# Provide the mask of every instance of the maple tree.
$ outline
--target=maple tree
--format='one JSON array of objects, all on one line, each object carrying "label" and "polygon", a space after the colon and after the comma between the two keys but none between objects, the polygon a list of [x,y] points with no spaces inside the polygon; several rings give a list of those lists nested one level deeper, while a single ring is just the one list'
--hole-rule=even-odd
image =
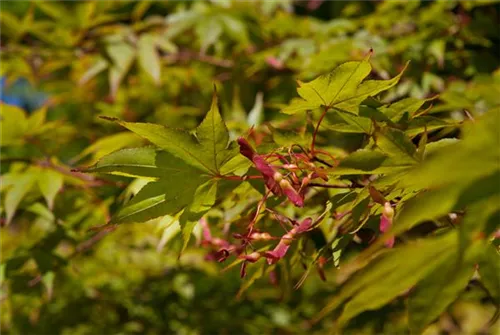
[{"label": "maple tree", "polygon": [[499,288],[499,172],[500,74],[498,67],[498,4],[494,1],[375,2],[267,1],[224,1],[77,1],[2,2],[0,10],[2,68],[0,81],[1,163],[0,192],[1,255],[0,272],[0,331],[13,334],[62,333],[173,333],[184,334],[343,333],[492,333],[498,328]]},{"label": "maple tree", "polygon": [[[375,243],[340,270],[344,288],[321,313],[320,317],[346,303],[338,321],[339,327],[363,311],[381,307],[415,284],[418,289],[409,296],[411,329],[420,330],[442,312],[467,283],[474,271],[474,266],[493,252],[488,237],[495,233],[495,227],[488,224],[489,217],[499,211],[498,190],[476,185],[499,180],[499,151],[482,150],[477,148],[498,147],[499,109],[490,110],[461,142],[445,139],[429,143],[426,117],[420,109],[424,103],[410,98],[387,105],[374,98],[397,83],[402,73],[392,79],[362,81],[371,72],[368,60],[345,63],[327,74],[307,83],[299,82],[297,91],[303,100],[295,99],[281,111],[287,114],[315,110],[321,113],[313,131],[310,149],[292,141],[287,146],[271,144],[269,153],[258,153],[244,137],[229,142],[229,132],[220,115],[215,94],[209,112],[193,133],[153,124],[127,122],[111,119],[154,144],[158,148],[123,149],[104,157],[94,166],[84,171],[117,174],[155,179],[145,186],[111,219],[110,224],[144,221],[167,215],[178,217],[185,249],[197,220],[203,220],[204,244],[213,249],[212,259],[223,262],[233,253],[241,264],[241,276],[246,277],[247,263],[255,263],[263,257],[271,267],[285,257],[290,246],[305,233],[323,225],[323,229],[335,230],[319,255],[328,256],[328,245],[340,239],[352,238],[364,226],[378,219],[382,245],[392,249],[395,245],[395,238],[425,219],[437,219],[466,205],[475,216],[470,225],[469,212],[460,224],[454,223],[441,234],[423,240],[396,246],[397,252],[381,252],[380,243]],[[205,215],[228,191],[251,182],[250,186],[261,192],[262,197],[241,231],[233,232],[233,238],[240,241],[239,245],[220,238],[214,239]],[[310,216],[300,221],[281,212],[290,203],[297,207],[306,207],[320,194],[317,189],[342,189],[354,195],[349,221],[330,222],[330,228],[325,228],[325,213],[318,212],[314,221]],[[363,145],[345,158],[336,156],[316,144],[323,120],[333,125],[336,121],[324,119],[330,111],[340,117],[340,124],[355,127],[366,135]],[[445,277],[437,280],[450,288],[440,291],[434,288],[433,295],[441,303],[433,306],[434,300],[422,299],[421,294],[428,294],[424,282],[435,279],[431,272],[444,264],[455,264]],[[283,226],[285,232],[280,238],[264,230],[277,223]],[[325,262],[317,257],[313,261],[322,273]],[[258,144],[259,134],[253,129],[249,134]],[[494,278],[486,278],[485,286],[492,288]],[[463,178],[462,169],[475,171]],[[473,198],[468,194],[473,184],[476,191]],[[327,213],[334,208],[330,202],[325,204]],[[263,242],[268,245],[258,249],[253,245]],[[418,147],[411,141],[420,135]],[[372,258],[377,259],[372,266],[365,261]],[[261,227],[267,216],[272,221]],[[436,129],[452,125],[444,122]],[[395,207],[399,215],[394,219]]]}]

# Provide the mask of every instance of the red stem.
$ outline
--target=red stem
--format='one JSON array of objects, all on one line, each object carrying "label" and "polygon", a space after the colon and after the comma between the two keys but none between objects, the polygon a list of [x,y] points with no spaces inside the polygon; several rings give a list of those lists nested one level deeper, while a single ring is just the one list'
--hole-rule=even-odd
[{"label": "red stem", "polygon": [[267,199],[271,192],[270,190],[268,191],[267,191],[263,198],[259,201],[255,214],[252,220],[249,225],[248,232],[248,237],[253,232],[253,228],[261,211],[263,205]]},{"label": "red stem", "polygon": [[355,185],[333,185],[327,184],[313,183],[309,183],[308,186],[322,187],[326,188],[345,189],[358,188],[362,188],[365,186],[359,185],[361,186]]}]

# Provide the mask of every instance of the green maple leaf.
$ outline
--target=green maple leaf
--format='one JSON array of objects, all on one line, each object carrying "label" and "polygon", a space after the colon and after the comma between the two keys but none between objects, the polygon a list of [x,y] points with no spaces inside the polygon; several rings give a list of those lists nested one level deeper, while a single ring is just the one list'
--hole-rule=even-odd
[{"label": "green maple leaf", "polygon": [[104,157],[93,166],[82,171],[87,172],[102,173],[132,177],[139,177],[151,180],[128,202],[122,207],[112,219],[110,223],[144,222],[162,216],[177,213],[193,202],[195,193],[199,186],[211,180],[209,176],[205,175],[198,169],[167,152],[150,147],[125,149],[114,152]]},{"label": "green maple leaf", "polygon": [[175,156],[190,165],[211,176],[219,176],[221,173],[221,168],[232,158],[238,154],[238,147],[233,143],[229,144],[229,133],[226,126],[221,117],[218,106],[216,94],[214,95],[211,108],[200,125],[196,129],[194,134],[184,130],[175,129],[155,124],[147,123],[135,123],[112,119],[121,125]]},{"label": "green maple leaf", "polygon": [[[216,200],[219,177],[246,166],[246,162],[240,163],[237,146],[229,141],[229,134],[219,112],[216,95],[214,93],[211,109],[193,134],[189,132],[148,123],[135,123],[112,119],[133,132],[155,144],[158,148],[150,147],[123,149],[112,153],[104,157],[93,166],[82,171],[146,178],[152,180],[138,192],[134,198],[124,205],[112,219],[110,223],[144,222],[161,216],[174,214],[184,210],[191,217],[200,217],[212,207]],[[183,225],[183,236],[188,239],[194,225]]]},{"label": "green maple leaf", "polygon": [[357,61],[347,62],[339,66],[330,73],[319,77],[308,83],[298,82],[299,86],[297,90],[300,98],[294,98],[288,106],[281,111],[287,114],[294,114],[298,112],[315,109],[320,107],[333,108],[342,110],[356,114],[358,113],[358,107],[362,101],[371,96],[374,96],[394,86],[399,80],[407,66],[394,78],[387,80],[372,80],[362,81],[368,76],[372,69],[368,59],[361,61]]}]

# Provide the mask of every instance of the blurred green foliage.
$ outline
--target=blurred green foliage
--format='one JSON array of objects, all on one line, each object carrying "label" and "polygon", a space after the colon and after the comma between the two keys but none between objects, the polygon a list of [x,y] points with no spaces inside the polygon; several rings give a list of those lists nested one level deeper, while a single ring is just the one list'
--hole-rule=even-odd
[{"label": "blurred green foliage", "polygon": [[[398,1],[354,2],[284,1],[145,1],[3,2],[0,10],[2,73],[7,88],[21,78],[49,97],[39,109],[26,111],[2,102],[1,182],[2,202],[1,331],[14,334],[166,333],[209,334],[325,333],[330,332],[357,333],[494,333],[497,328],[500,296],[498,263],[499,196],[500,4],[496,1]],[[147,145],[148,134],[139,136],[103,119],[100,115],[132,122],[149,122],[176,128],[195,129],[209,110],[215,85],[230,140],[253,131],[260,153],[297,143],[307,147],[321,111],[309,106],[308,111],[287,115],[279,111],[297,111],[297,80],[307,83],[347,62],[364,60],[372,48],[370,79],[385,80],[398,76],[410,60],[397,85],[368,101],[358,102],[369,114],[350,115],[338,110],[326,115],[317,144],[342,160],[328,177],[343,182],[369,182],[397,207],[394,229],[398,241],[394,249],[384,248],[382,238],[375,239],[382,210],[367,187],[352,190],[334,189],[314,191],[304,209],[267,204],[292,217],[327,215],[318,229],[308,232],[279,264],[268,267],[261,261],[248,267],[246,279],[240,279],[236,266],[206,261],[207,250],[200,246],[201,227],[194,225],[193,238],[179,258],[185,242],[176,212],[144,223],[122,224],[116,229],[105,226],[151,178],[130,179],[122,174],[98,175],[72,171],[97,164],[114,151]],[[207,214],[214,235],[223,236],[228,226],[242,228],[262,195],[260,186],[248,182],[229,187]],[[268,217],[262,221],[277,236],[283,230]],[[174,193],[190,184],[170,177]],[[335,260],[319,269],[318,258],[324,255]],[[326,274],[326,283],[316,272]]]}]

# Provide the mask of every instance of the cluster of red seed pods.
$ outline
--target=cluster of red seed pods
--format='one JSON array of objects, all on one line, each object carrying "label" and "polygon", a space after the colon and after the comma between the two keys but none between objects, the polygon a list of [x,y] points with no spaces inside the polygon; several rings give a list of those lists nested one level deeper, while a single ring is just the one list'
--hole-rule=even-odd
[{"label": "cluster of red seed pods", "polygon": [[[247,226],[245,234],[235,233],[231,236],[240,242],[233,243],[226,240],[212,237],[206,220],[202,218],[203,239],[202,244],[213,249],[206,257],[219,262],[225,261],[232,254],[242,260],[241,277],[245,276],[247,263],[254,263],[264,257],[268,264],[274,264],[285,256],[291,245],[298,235],[314,228],[315,223],[310,217],[298,222],[293,219],[274,213],[278,221],[291,224],[291,228],[282,236],[272,236],[268,233],[257,230],[255,224],[266,200],[271,194],[278,197],[283,197],[297,207],[303,207],[308,188],[312,186],[328,186],[311,183],[315,179],[329,180],[322,166],[316,166],[312,157],[306,152],[297,153],[290,150],[287,155],[272,153],[265,155],[258,154],[244,137],[240,137],[237,142],[240,148],[240,153],[252,162],[254,167],[260,174],[268,190],[259,203],[253,218]],[[370,186],[370,193],[374,201],[382,205],[383,209],[380,221],[380,232],[384,233],[390,229],[394,215],[394,211],[390,202],[386,201],[382,195]],[[252,241],[273,241],[280,240],[271,251],[261,252],[257,251],[253,248]],[[387,247],[392,247],[394,243],[394,237],[385,242]],[[324,265],[325,260],[321,264],[321,269]],[[329,164],[321,161],[325,165]]]}]

